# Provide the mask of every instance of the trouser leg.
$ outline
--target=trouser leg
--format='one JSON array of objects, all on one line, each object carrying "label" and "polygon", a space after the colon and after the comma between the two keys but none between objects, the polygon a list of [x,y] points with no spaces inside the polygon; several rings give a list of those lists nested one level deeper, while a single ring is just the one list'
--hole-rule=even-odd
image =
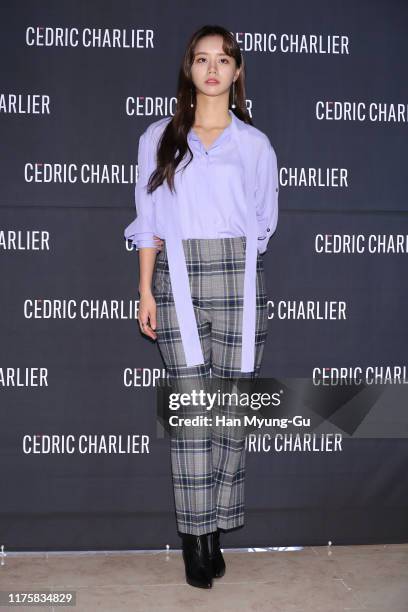
[{"label": "trouser leg", "polygon": [[[214,501],[214,489],[212,455],[211,426],[181,426],[170,427],[170,453],[175,511],[177,527],[180,532],[199,535],[216,530],[216,517]],[[206,390],[210,375],[210,344],[211,326],[205,311],[196,310],[199,333],[206,364],[195,367],[187,367],[185,363],[174,303],[172,304],[163,304],[158,308],[157,325],[159,347],[165,363],[172,395],[185,393],[192,397],[192,391]],[[172,416],[177,416],[180,423],[185,418],[191,419],[208,416],[205,406],[181,406],[176,410],[170,411]]]},{"label": "trouser leg", "polygon": [[[157,306],[157,340],[173,392],[178,393],[191,393],[193,389],[205,389],[210,377],[211,351],[211,318],[209,310],[204,307],[208,287],[205,276],[201,271],[205,263],[205,257],[199,241],[184,242],[189,275],[191,293],[194,300],[194,310],[205,363],[192,367],[187,367],[180,332],[179,324],[172,291],[166,252],[165,250],[158,256],[155,280],[155,294]],[[200,535],[216,529],[216,519],[213,492],[214,488],[212,460],[211,427],[203,426],[170,427],[170,453],[176,520],[179,532]],[[184,406],[171,413],[181,418],[192,418],[208,415],[205,406]]]},{"label": "trouser leg", "polygon": [[[221,291],[232,291],[230,296],[227,292],[226,299],[229,308],[220,309],[213,314],[212,324],[213,388],[219,387],[224,390],[234,391],[234,381],[243,378],[258,378],[267,337],[267,301],[266,286],[262,259],[259,254],[257,260],[256,299],[255,367],[252,373],[240,373],[241,345],[241,336],[236,331],[242,329],[242,302],[238,301],[243,292],[243,277],[238,266],[234,275],[230,274],[227,280],[223,279]],[[225,416],[230,424],[236,416],[238,420],[236,425],[213,425],[212,436],[212,451],[215,488],[214,492],[218,527],[228,529],[244,524],[245,453],[245,435],[244,416],[248,410],[237,407],[218,404],[215,409],[215,413]],[[235,302],[233,298],[234,295],[238,297]]]}]

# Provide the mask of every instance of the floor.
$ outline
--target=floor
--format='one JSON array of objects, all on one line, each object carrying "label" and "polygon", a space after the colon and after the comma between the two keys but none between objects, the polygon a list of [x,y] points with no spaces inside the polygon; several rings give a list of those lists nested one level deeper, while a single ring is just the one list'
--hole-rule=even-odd
[{"label": "floor", "polygon": [[70,590],[76,592],[76,605],[47,607],[0,606],[0,610],[63,610],[79,612],[108,611],[178,612],[199,610],[223,612],[229,611],[296,612],[328,612],[349,611],[408,612],[408,544],[392,545],[339,546],[272,549],[228,549],[223,552],[227,567],[225,577],[215,580],[212,589],[207,590],[191,587],[185,583],[183,562],[180,551],[149,551],[66,553],[0,553],[0,592],[22,590]]}]

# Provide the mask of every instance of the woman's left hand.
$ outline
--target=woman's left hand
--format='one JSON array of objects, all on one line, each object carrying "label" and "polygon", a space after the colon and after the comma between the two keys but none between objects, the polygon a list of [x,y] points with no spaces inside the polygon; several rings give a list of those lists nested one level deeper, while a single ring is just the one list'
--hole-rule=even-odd
[{"label": "woman's left hand", "polygon": [[156,245],[156,249],[157,251],[161,251],[163,249],[164,241],[159,237],[155,235],[154,236],[154,240]]}]

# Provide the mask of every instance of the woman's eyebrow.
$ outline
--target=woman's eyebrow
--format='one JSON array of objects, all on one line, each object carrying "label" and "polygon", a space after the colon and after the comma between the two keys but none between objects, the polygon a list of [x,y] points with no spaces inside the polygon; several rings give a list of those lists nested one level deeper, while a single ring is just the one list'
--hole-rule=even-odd
[{"label": "woman's eyebrow", "polygon": [[[194,54],[194,56],[199,55],[206,54],[204,55],[209,55],[209,53],[207,52],[198,52]],[[216,53],[216,55],[228,55],[225,53]]]}]

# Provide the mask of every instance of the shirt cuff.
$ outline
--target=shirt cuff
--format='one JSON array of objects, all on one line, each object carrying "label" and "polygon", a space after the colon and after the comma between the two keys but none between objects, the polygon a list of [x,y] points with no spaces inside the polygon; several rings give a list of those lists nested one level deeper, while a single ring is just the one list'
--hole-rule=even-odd
[{"label": "shirt cuff", "polygon": [[262,224],[262,227],[258,222],[258,235],[257,244],[258,252],[262,254],[267,250],[267,245],[269,240],[272,235],[272,229],[270,226],[266,226]]},{"label": "shirt cuff", "polygon": [[140,240],[136,243],[135,248],[137,250],[141,249],[139,248],[144,248],[148,247],[153,248],[157,248],[155,243],[153,242],[155,241],[145,240]]},{"label": "shirt cuff", "polygon": [[134,247],[137,251],[141,248],[149,247],[156,248],[156,245],[154,239],[154,233],[147,232],[143,232],[138,234],[137,233],[130,236],[125,236],[126,239],[131,239]]}]

